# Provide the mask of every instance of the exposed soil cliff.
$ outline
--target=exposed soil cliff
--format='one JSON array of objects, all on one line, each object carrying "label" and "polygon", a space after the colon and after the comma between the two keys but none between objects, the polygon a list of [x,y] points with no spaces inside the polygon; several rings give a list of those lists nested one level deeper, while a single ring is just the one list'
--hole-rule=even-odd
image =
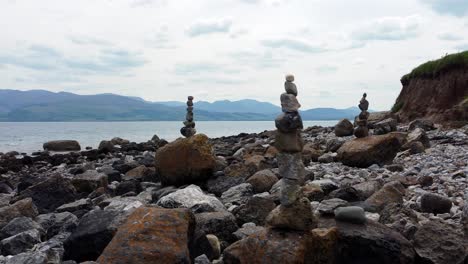
[{"label": "exposed soil cliff", "polygon": [[426,63],[413,70],[410,74],[404,76],[401,81],[403,85],[402,91],[398,97],[392,111],[398,114],[402,121],[410,121],[417,118],[426,118],[438,123],[451,124],[466,124],[468,120],[468,52],[450,55],[439,60]]}]

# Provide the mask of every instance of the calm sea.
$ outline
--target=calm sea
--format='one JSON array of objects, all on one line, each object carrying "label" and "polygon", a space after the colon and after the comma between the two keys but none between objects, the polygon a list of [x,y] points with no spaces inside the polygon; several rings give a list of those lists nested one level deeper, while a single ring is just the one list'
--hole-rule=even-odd
[{"label": "calm sea", "polygon": [[[0,152],[16,151],[30,153],[38,150],[42,150],[42,144],[50,140],[71,139],[79,141],[82,148],[89,146],[96,148],[101,140],[109,140],[116,136],[136,142],[144,142],[150,140],[155,134],[164,139],[171,141],[181,136],[179,131],[183,124],[179,121],[171,121],[169,122],[0,122]],[[206,134],[210,137],[219,137],[223,136],[236,135],[243,132],[248,133],[261,132],[275,129],[273,121],[200,121],[197,124],[197,132]],[[316,125],[325,126],[332,126],[336,124],[337,120],[325,121],[304,121],[304,127]]]}]

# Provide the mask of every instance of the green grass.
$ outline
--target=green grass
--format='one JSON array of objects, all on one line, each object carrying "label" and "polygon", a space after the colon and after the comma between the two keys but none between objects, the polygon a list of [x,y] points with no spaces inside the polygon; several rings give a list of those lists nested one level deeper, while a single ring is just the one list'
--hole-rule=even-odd
[{"label": "green grass", "polygon": [[401,78],[401,83],[406,86],[412,78],[431,78],[436,77],[440,74],[452,69],[457,68],[464,67],[468,66],[468,50],[463,52],[457,53],[444,56],[440,59],[432,61],[429,61],[423,64],[412,70],[409,74],[405,75]]},{"label": "green grass", "polygon": [[396,102],[393,106],[391,110],[392,113],[395,113],[402,109],[403,105],[404,107],[404,102]]}]

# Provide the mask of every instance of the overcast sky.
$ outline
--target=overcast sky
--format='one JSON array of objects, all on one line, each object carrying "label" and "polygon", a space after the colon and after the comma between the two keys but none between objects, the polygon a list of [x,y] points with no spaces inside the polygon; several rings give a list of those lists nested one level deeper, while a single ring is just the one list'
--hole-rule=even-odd
[{"label": "overcast sky", "polygon": [[468,0],[82,0],[78,1],[60,0],[0,0],[0,89],[41,89],[72,92],[80,94],[111,93],[141,97],[149,101],[185,100],[187,95],[194,95],[196,100],[234,100],[248,98],[279,104],[279,96],[283,91],[284,74],[294,73],[299,91],[299,100],[304,108],[325,107],[343,108],[357,105],[362,93],[367,91],[371,109],[384,110],[391,108],[401,88],[400,77],[427,60],[439,58],[446,54],[468,49]]}]

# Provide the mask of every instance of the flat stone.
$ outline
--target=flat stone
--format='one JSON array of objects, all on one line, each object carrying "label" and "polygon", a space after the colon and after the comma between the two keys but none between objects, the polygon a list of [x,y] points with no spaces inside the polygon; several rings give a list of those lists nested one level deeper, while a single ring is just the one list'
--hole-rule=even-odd
[{"label": "flat stone", "polygon": [[348,202],[344,200],[338,198],[335,198],[331,199],[321,201],[317,209],[318,212],[323,215],[334,215],[334,213],[335,209],[339,207],[343,207],[348,205]]},{"label": "flat stone", "polygon": [[276,128],[282,132],[287,133],[295,132],[295,131],[299,129],[303,129],[303,123],[301,117],[298,112],[287,112],[279,115],[275,120],[275,124]]},{"label": "flat stone", "polygon": [[347,207],[340,207],[334,210],[335,218],[336,220],[358,224],[363,224],[366,222],[366,218],[364,209],[360,207],[356,206],[351,206]]},{"label": "flat stone", "polygon": [[291,94],[290,94],[285,93],[281,94],[280,99],[283,113],[284,112],[297,112],[301,106],[298,101],[295,95]]}]

